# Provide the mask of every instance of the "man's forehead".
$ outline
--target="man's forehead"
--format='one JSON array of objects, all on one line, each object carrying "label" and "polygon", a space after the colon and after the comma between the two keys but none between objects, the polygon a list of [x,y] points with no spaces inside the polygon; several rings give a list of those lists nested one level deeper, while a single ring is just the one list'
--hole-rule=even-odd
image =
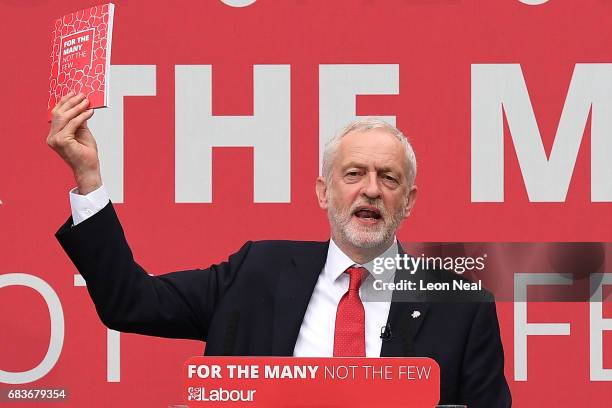
[{"label": "man's forehead", "polygon": [[338,159],[337,164],[344,166],[354,162],[370,163],[380,167],[396,167],[403,168],[405,164],[405,158],[403,146],[398,139],[387,131],[379,129],[373,129],[364,131],[354,131],[349,133],[342,138],[338,150]]}]

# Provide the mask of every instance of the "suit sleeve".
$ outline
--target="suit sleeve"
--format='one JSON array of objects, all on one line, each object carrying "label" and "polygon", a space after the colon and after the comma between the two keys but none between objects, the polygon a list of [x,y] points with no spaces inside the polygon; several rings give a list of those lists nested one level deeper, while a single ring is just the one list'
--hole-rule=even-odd
[{"label": "suit sleeve", "polygon": [[162,337],[207,340],[209,325],[217,305],[234,280],[251,246],[251,242],[247,242],[238,252],[230,256],[228,261],[208,268],[171,273],[159,276],[150,276],[134,259],[112,204],[108,203],[99,213],[73,227],[71,218],[57,231],[56,236],[60,244],[86,281],[88,291],[95,305],[99,317],[106,326],[115,330]]},{"label": "suit sleeve", "polygon": [[467,344],[462,367],[461,402],[472,408],[500,408],[510,407],[512,403],[510,391],[504,375],[504,353],[500,336],[499,325],[496,312],[495,302],[491,297],[490,301],[480,303],[472,324]]}]

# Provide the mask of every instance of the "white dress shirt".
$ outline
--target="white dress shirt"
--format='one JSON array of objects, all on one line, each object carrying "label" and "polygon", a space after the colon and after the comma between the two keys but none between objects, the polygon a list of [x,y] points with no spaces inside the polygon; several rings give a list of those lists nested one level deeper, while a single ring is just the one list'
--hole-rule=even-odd
[{"label": "white dress shirt", "polygon": [[79,195],[77,187],[70,190],[69,195],[72,217],[73,227],[95,214],[107,205],[109,201],[109,196],[103,184],[101,187],[85,195]]},{"label": "white dress shirt", "polygon": [[[356,264],[330,239],[326,262],[319,276],[303,320],[293,354],[298,357],[333,357],[336,312],[340,299],[348,291],[350,276],[343,271]],[[363,301],[365,313],[365,344],[367,357],[379,357],[382,345],[381,330],[386,324],[390,307],[390,301],[375,300],[377,301]],[[360,287],[360,298],[364,300],[364,291],[372,287],[368,283],[374,279],[371,264],[357,265],[365,267],[370,273]],[[384,256],[392,256],[388,252],[397,252],[397,245],[395,241]]]},{"label": "white dress shirt", "polygon": [[[319,276],[304,317],[294,350],[293,356],[304,357],[332,357],[333,352],[336,312],[341,297],[348,291],[350,277],[344,271],[355,264],[331,239],[325,264]],[[372,289],[372,283],[375,278],[372,274],[372,262],[364,265],[356,265],[365,267],[370,273],[361,285],[360,294],[362,299],[373,299],[369,301],[363,301],[365,313],[365,341],[367,357],[379,357],[382,345],[381,330],[386,324],[390,308],[390,300],[383,297],[364,292]],[[110,199],[103,185],[86,195],[79,195],[77,189],[72,189],[69,193],[73,225],[77,225],[104,208]],[[397,240],[380,256],[393,257],[398,253]],[[385,272],[375,277],[384,281],[392,281],[394,276],[394,270]]]}]

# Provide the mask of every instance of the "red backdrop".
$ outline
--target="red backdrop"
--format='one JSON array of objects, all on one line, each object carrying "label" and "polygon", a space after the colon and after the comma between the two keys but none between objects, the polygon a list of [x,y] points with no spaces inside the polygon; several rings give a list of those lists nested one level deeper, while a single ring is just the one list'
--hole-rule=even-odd
[{"label": "red backdrop", "polygon": [[[478,64],[520,64],[545,151],[550,154],[576,64],[612,63],[612,2],[601,0],[551,0],[541,5],[527,5],[519,1],[423,0],[283,1],[259,0],[241,9],[217,0],[154,3],[140,0],[116,1],[112,65],[155,65],[154,96],[127,96],[124,101],[124,162],[110,163],[124,169],[123,203],[116,205],[137,260],[152,274],[209,265],[224,258],[247,240],[269,239],[327,240],[328,221],[315,202],[314,181],[318,173],[320,68],[324,64],[386,64],[398,66],[397,91],[386,95],[358,95],[354,114],[395,116],[399,127],[411,138],[419,161],[419,198],[414,212],[398,234],[401,241],[608,241],[612,240],[612,200],[592,200],[592,173],[605,170],[601,166],[591,170],[591,116],[612,116],[605,102],[589,117],[565,201],[535,202],[529,198],[508,125],[505,121],[505,195],[502,202],[472,202],[473,65]],[[45,376],[18,388],[68,388],[71,406],[108,406],[111,400],[150,406],[180,401],[181,368],[185,357],[203,352],[202,343],[121,334],[119,382],[107,382],[106,330],[100,322],[84,287],[74,287],[75,269],[52,236],[69,213],[67,190],[73,186],[72,174],[45,144],[51,22],[61,15],[97,3],[89,1],[4,1],[0,2],[0,36],[2,40],[0,150],[0,275],[22,273],[42,278],[60,298],[65,326],[60,357]],[[280,203],[254,202],[253,148],[214,148],[212,171],[212,203],[175,203],[175,78],[177,65],[212,65],[213,115],[253,115],[253,65],[289,65],[290,83],[290,202]],[[530,337],[528,343],[528,381],[514,381],[513,302],[497,302],[506,356],[506,373],[517,406],[594,406],[612,399],[612,382],[589,379],[589,304],[585,302],[530,304],[529,321],[571,323],[571,335]],[[31,370],[44,358],[50,341],[50,318],[42,296],[31,288],[14,285],[0,288],[0,370],[15,372]],[[612,369],[612,336],[606,332],[603,345],[603,366]]]}]

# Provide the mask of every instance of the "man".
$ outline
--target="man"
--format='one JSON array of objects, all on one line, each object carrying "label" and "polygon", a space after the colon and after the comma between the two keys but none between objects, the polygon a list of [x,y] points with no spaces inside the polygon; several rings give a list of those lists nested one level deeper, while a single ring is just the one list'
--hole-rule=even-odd
[{"label": "man", "polygon": [[[353,123],[326,146],[323,163],[323,175],[315,181],[319,206],[328,213],[332,238],[329,242],[249,241],[225,262],[206,269],[179,272],[155,277],[149,275],[134,261],[120,224],[102,184],[95,140],[85,124],[93,113],[83,95],[68,94],[55,108],[47,142],[66,162],[74,173],[77,187],[70,195],[73,215],[57,233],[57,238],[84,278],[101,320],[109,327],[117,330],[166,337],[199,339],[207,342],[205,354],[324,356],[423,356],[434,358],[441,367],[441,403],[462,403],[472,407],[507,407],[512,403],[503,371],[504,360],[494,302],[486,291],[450,304],[423,293],[403,297],[394,292],[393,299],[363,302],[361,297],[373,280],[371,262],[378,256],[394,256],[403,251],[394,237],[401,221],[409,215],[416,198],[416,161],[411,146],[400,131],[384,122],[372,119]],[[448,277],[430,272],[420,278],[432,282],[446,281]],[[389,278],[398,280],[403,272],[399,270]],[[475,297],[488,302],[473,302]]]}]

